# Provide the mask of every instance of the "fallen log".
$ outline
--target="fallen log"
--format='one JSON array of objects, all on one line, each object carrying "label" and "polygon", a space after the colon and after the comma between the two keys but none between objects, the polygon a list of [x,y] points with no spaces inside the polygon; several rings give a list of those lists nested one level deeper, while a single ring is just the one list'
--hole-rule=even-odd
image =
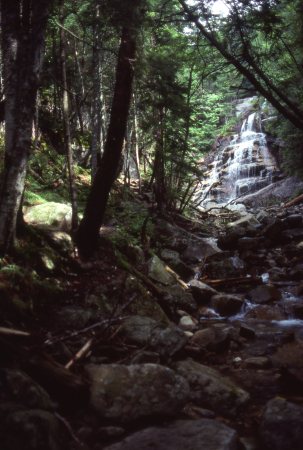
[{"label": "fallen log", "polygon": [[286,208],[299,204],[303,202],[303,194],[300,194],[300,195],[296,197],[290,201],[286,203],[285,203],[283,207]]},{"label": "fallen log", "polygon": [[263,282],[261,278],[259,277],[239,277],[235,278],[217,279],[209,279],[206,277],[200,279],[205,283],[209,285],[216,286],[227,285],[225,284],[231,285],[235,284],[239,285],[244,284],[262,284]]}]

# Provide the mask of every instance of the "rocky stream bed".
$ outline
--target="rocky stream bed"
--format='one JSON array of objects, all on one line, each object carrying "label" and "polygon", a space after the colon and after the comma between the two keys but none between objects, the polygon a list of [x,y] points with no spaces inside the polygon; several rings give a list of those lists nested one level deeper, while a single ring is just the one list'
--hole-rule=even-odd
[{"label": "rocky stream bed", "polygon": [[31,322],[32,331],[27,335],[28,322],[21,320],[15,334],[3,331],[16,328],[8,319],[3,321],[0,338],[1,359],[0,380],[0,435],[2,450],[120,449],[199,450],[239,450],[243,449],[292,450],[303,448],[303,204],[290,206],[250,207],[245,212],[217,211],[195,222],[178,216],[171,220],[153,218],[154,227],[146,248],[117,240],[112,244],[116,223],[104,227],[101,247],[95,260],[77,265],[68,272],[65,299],[40,311],[39,324]]}]

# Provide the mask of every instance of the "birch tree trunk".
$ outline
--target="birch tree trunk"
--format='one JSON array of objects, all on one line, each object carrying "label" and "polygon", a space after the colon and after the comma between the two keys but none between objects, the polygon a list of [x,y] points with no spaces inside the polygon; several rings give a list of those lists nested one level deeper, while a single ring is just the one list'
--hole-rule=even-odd
[{"label": "birch tree trunk", "polygon": [[28,160],[31,151],[33,122],[35,113],[35,106],[44,46],[44,36],[51,0],[12,0],[8,1],[2,0],[0,4],[1,12],[2,45],[3,63],[3,73],[5,97],[5,152],[3,176],[0,194],[0,254],[5,254],[13,247],[15,239],[17,217],[23,193]]}]

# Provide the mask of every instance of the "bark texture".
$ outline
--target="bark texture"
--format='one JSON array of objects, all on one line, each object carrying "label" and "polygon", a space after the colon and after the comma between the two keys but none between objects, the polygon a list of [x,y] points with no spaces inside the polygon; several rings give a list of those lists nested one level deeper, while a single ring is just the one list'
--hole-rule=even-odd
[{"label": "bark texture", "polygon": [[131,100],[133,76],[134,72],[133,67],[135,59],[136,47],[136,42],[135,31],[129,27],[124,27],[122,31],[121,43],[119,49],[117,66],[116,71],[116,79],[110,119],[106,142],[101,163],[97,170],[88,198],[83,218],[78,229],[76,241],[81,257],[90,257],[96,249],[100,228],[102,224],[107,203],[110,191],[116,176],[122,152]]},{"label": "bark texture", "polygon": [[3,59],[3,71],[5,98],[5,109],[4,113],[5,125],[5,156],[2,183],[0,194],[0,253],[3,254],[10,250],[14,243],[16,231],[16,225],[18,212],[21,202],[28,160],[31,148],[33,120],[34,120],[36,99],[44,45],[44,36],[51,0],[23,0],[19,1],[15,0],[6,1],[2,0],[0,4],[1,12],[2,45]]}]

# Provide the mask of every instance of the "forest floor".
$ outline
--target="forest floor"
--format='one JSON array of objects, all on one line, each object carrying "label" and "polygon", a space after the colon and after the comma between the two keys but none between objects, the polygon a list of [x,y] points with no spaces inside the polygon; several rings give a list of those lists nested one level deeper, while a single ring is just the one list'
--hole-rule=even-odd
[{"label": "forest floor", "polygon": [[79,261],[68,234],[62,230],[66,224],[64,220],[45,226],[30,225],[20,239],[15,255],[2,260],[0,272],[1,318],[0,327],[0,436],[4,450],[119,449],[255,449],[300,449],[302,444],[303,390],[303,206],[299,204],[284,208],[279,205],[238,213],[223,209],[189,219],[178,215],[157,216],[149,194],[117,187],[108,210],[106,225],[101,229],[100,244],[93,259],[85,262]]}]

